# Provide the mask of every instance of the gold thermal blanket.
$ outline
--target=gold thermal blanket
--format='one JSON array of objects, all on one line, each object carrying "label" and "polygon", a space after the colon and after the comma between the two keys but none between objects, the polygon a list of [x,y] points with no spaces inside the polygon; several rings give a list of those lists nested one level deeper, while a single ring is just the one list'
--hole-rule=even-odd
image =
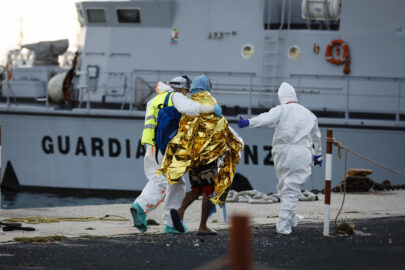
[{"label": "gold thermal blanket", "polygon": [[[242,149],[242,144],[235,136],[229,128],[228,123],[225,117],[220,118],[212,114],[203,114],[198,117],[183,115],[180,121],[177,135],[168,144],[159,174],[163,173],[171,184],[176,183],[178,179],[190,170],[210,163],[223,156],[223,159],[215,181],[215,187],[216,195],[211,200],[213,203],[220,204],[224,203],[234,177],[236,166],[240,158],[239,153]],[[192,95],[191,99],[204,105],[214,105],[217,103],[207,90]]]}]

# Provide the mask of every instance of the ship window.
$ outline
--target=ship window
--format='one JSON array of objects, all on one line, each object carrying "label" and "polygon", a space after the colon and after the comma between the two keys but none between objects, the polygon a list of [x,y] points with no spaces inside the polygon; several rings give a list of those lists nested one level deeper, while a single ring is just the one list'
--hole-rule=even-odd
[{"label": "ship window", "polygon": [[246,59],[251,59],[254,53],[254,49],[253,45],[249,44],[245,44],[242,48],[241,51],[242,57]]},{"label": "ship window", "polygon": [[87,15],[89,24],[90,23],[104,23],[106,22],[105,11],[104,9],[87,9]]},{"label": "ship window", "polygon": [[117,14],[118,22],[121,23],[140,23],[140,13],[139,9],[117,9]]}]

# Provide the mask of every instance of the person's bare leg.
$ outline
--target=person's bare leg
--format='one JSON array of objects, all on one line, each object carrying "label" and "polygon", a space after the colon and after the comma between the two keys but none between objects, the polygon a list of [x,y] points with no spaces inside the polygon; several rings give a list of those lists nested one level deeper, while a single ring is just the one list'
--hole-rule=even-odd
[{"label": "person's bare leg", "polygon": [[194,190],[190,190],[186,195],[179,209],[177,210],[181,219],[183,220],[184,214],[189,205],[190,205],[202,194],[192,191]]},{"label": "person's bare leg", "polygon": [[206,224],[208,219],[209,214],[212,206],[212,204],[209,198],[209,196],[205,195],[204,194],[202,201],[202,206],[201,217],[200,226],[198,232],[211,232],[211,229],[208,228]]}]

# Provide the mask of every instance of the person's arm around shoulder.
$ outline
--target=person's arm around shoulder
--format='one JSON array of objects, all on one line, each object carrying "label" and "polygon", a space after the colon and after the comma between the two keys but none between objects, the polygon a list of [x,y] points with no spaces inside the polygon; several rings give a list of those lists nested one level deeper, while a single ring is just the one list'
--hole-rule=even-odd
[{"label": "person's arm around shoulder", "polygon": [[250,119],[245,119],[241,117],[238,121],[238,125],[240,128],[247,127],[252,127],[252,128],[264,126],[274,127],[278,122],[281,116],[282,109],[281,106],[277,106],[273,108],[268,112],[264,113]]},{"label": "person's arm around shoulder", "polygon": [[200,114],[209,113],[213,113],[218,116],[222,116],[222,110],[220,106],[218,105],[213,106],[209,105],[203,105],[197,102],[193,101],[182,94],[177,92],[173,94],[172,99],[174,107],[181,113],[184,114],[191,116],[199,116]]}]

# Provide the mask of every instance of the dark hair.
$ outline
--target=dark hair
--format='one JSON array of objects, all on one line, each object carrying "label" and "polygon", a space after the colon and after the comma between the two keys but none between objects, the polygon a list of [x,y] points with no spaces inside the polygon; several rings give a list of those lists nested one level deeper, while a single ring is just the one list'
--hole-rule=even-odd
[{"label": "dark hair", "polygon": [[191,87],[192,81],[187,75],[183,75],[182,78],[186,79],[186,84],[185,88],[189,90]]}]

